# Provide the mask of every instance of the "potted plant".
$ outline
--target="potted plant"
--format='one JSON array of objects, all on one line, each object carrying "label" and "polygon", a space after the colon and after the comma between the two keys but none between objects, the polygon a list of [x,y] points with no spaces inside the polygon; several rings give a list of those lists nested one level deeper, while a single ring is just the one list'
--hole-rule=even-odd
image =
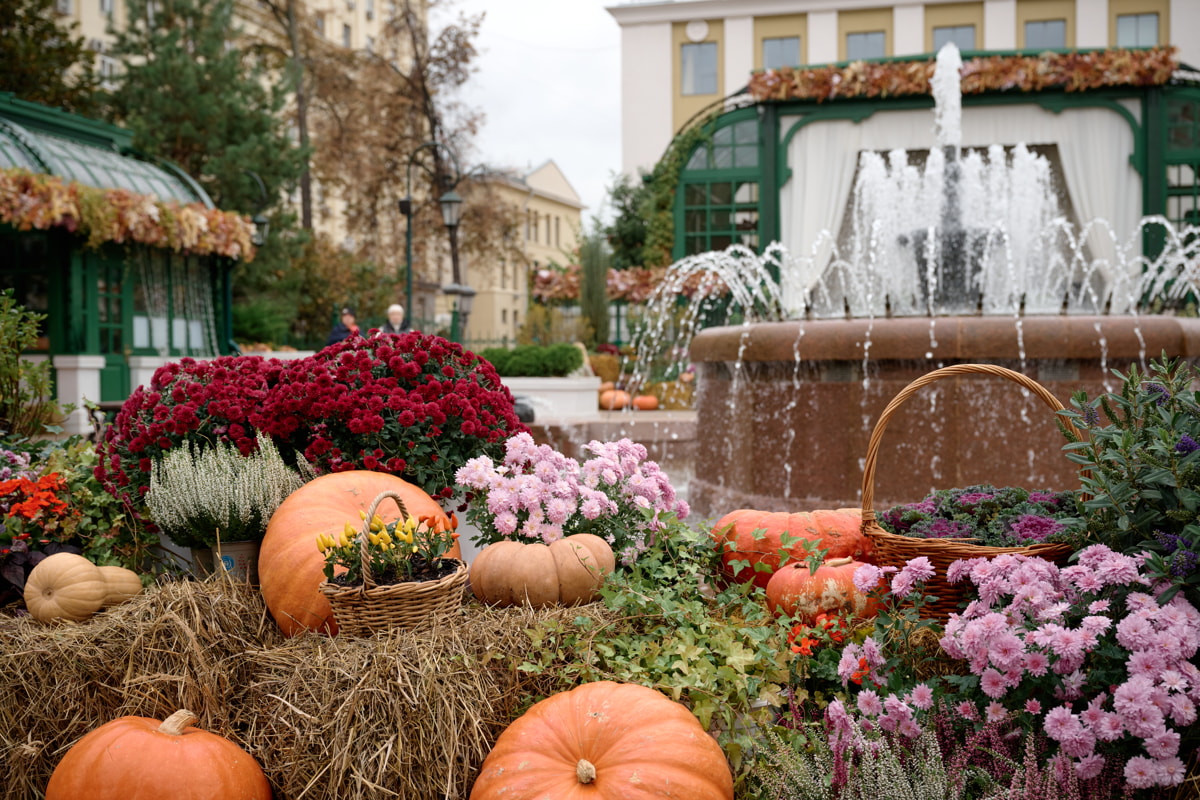
[{"label": "potted plant", "polygon": [[[385,490],[377,496],[356,529],[356,521],[348,521],[336,537],[324,532],[317,535],[315,544],[325,557],[324,576],[320,591],[328,598],[340,633],[366,635],[393,627],[412,628],[442,620],[460,606],[467,581],[467,566],[462,560],[448,557],[458,537],[456,516],[451,515],[447,525],[444,517],[410,515],[401,495]],[[401,511],[400,518],[386,524],[376,512],[384,501],[393,501]]]},{"label": "potted plant", "polygon": [[609,543],[622,564],[631,565],[673,518],[686,518],[690,511],[687,503],[677,497],[668,477],[655,462],[647,460],[646,447],[627,438],[607,443],[593,441],[584,447],[590,457],[582,464],[547,445],[537,445],[528,433],[519,433],[505,442],[505,458],[498,465],[485,455],[469,460],[457,473],[458,482],[468,495],[467,520],[477,527],[472,536],[480,546],[503,540],[552,542],[571,534],[588,532],[599,536]]},{"label": "potted plant", "polygon": [[174,448],[152,465],[147,504],[152,521],[176,544],[190,549],[194,567],[202,573],[215,569],[213,550],[225,568],[239,579],[257,582],[257,551],[270,517],[286,497],[305,482],[299,471],[286,465],[274,443],[260,432],[256,438],[257,450],[245,455],[232,443],[216,443],[202,448],[189,441],[185,447]]}]

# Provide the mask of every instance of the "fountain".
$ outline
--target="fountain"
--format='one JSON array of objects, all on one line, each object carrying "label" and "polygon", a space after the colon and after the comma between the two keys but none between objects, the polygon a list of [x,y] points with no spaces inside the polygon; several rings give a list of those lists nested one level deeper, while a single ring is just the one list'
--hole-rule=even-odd
[{"label": "fountain", "polygon": [[[1147,218],[1123,241],[1101,220],[1075,229],[1060,206],[1048,160],[1021,145],[963,152],[959,140],[958,52],[949,48],[939,53],[934,85],[937,140],[921,167],[901,153],[861,155],[847,238],[826,232],[800,256],[775,243],[760,255],[739,246],[687,258],[673,266],[646,316],[651,322],[636,343],[640,352],[661,351],[690,338],[690,357],[697,369],[698,449],[688,497],[698,514],[716,516],[738,507],[787,510],[858,505],[867,441],[883,407],[911,380],[943,365],[968,362],[996,363],[1030,375],[1065,403],[1079,389],[1094,395],[1117,385],[1110,372],[1161,354],[1200,357],[1200,320],[1137,314],[1143,297],[1194,290],[1199,238],[1196,230],[1174,231],[1164,218]],[[899,410],[883,439],[875,490],[876,508],[918,499],[932,489],[981,483],[1056,489],[1078,486],[1074,467],[1065,457],[1053,413],[1022,388],[992,378],[962,377],[935,383]],[[1143,234],[1151,228],[1160,228],[1167,245],[1153,263],[1142,257]],[[740,324],[698,330],[719,305],[743,317]],[[679,316],[666,313],[683,285],[691,286],[693,301]],[[718,299],[717,284],[728,286],[732,294]],[[1092,255],[1103,240],[1103,258]]]}]

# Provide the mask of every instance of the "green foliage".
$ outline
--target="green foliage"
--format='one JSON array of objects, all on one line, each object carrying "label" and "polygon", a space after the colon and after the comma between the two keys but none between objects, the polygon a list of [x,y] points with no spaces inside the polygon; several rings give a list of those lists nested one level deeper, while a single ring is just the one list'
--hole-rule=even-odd
[{"label": "green foliage", "polygon": [[696,531],[674,520],[630,568],[617,571],[601,589],[603,603],[613,616],[607,623],[582,614],[571,627],[550,623],[529,631],[537,648],[530,660],[519,667],[526,672],[554,675],[564,689],[583,681],[613,680],[637,683],[662,690],[687,705],[722,745],[737,773],[744,776],[750,769],[755,725],[768,723],[769,710],[755,707],[756,700],[779,705],[783,681],[787,681],[789,655],[785,642],[786,630],[767,613],[761,591],[747,583],[718,588],[709,581],[718,568],[718,557],[707,531]]},{"label": "green foliage", "polygon": [[526,319],[518,332],[517,339],[519,344],[534,344],[547,345],[562,342],[586,341],[593,337],[586,320],[568,316],[561,309],[533,302],[526,313]]},{"label": "green foliage", "polygon": [[581,271],[580,304],[582,316],[587,321],[593,335],[584,343],[591,348],[607,340],[609,329],[607,282],[609,266],[609,256],[605,242],[600,233],[591,233],[582,238],[580,256]]},{"label": "green foliage", "polygon": [[634,266],[656,267],[669,265],[673,261],[675,199],[682,171],[696,146],[711,139],[710,118],[693,125],[675,137],[651,172],[642,176],[641,185],[631,185],[625,176],[620,177],[610,190],[615,219],[603,231],[613,251],[612,265],[618,270]]},{"label": "green foliage", "polygon": [[54,0],[0,0],[0,91],[13,93],[17,98],[77,113],[94,113],[98,104],[98,82],[93,65],[94,54],[86,48],[84,38],[78,34],[78,23],[63,24],[59,22]]},{"label": "green foliage", "polygon": [[34,363],[21,359],[22,352],[33,347],[39,335],[38,324],[45,316],[28,311],[15,301],[13,291],[8,289],[0,293],[0,434],[20,438],[45,434],[49,425],[60,419],[63,412],[51,396],[50,362]]},{"label": "green foliage", "polygon": [[125,70],[112,96],[114,118],[133,132],[136,147],[152,155],[171,160],[200,182],[222,209],[253,213],[265,204],[261,188],[245,170],[253,170],[265,184],[268,205],[294,185],[303,167],[303,152],[291,142],[283,115],[288,87],[272,85],[265,67],[237,46],[241,33],[234,21],[234,0],[176,0],[169,4],[130,0],[128,7],[129,27],[118,35],[112,52],[123,59]]},{"label": "green foliage", "polygon": [[292,318],[277,300],[269,297],[259,296],[245,304],[235,304],[232,309],[232,327],[235,340],[242,343],[260,343],[279,344],[287,341]]},{"label": "green foliage", "polygon": [[[1192,365],[1164,358],[1152,362],[1147,374],[1132,366],[1127,374],[1115,373],[1122,382],[1121,389],[1090,400],[1082,391],[1073,397],[1070,410],[1062,413],[1086,434],[1083,441],[1068,433],[1067,457],[1081,466],[1081,490],[1089,497],[1084,501],[1090,538],[1129,555],[1150,551],[1145,570],[1152,579],[1167,581],[1173,586],[1162,602],[1181,589],[1193,605],[1200,603],[1200,403],[1200,393],[1193,388],[1198,372]],[[1101,412],[1109,421],[1102,425]]]},{"label": "green foliage", "polygon": [[580,348],[568,343],[558,343],[550,345],[520,345],[513,349],[503,348],[487,348],[480,353],[481,357],[492,363],[501,377],[563,377],[579,368],[583,362],[583,354]]},{"label": "green foliage", "polygon": [[141,547],[135,529],[136,524],[125,511],[119,500],[105,490],[94,475],[98,460],[94,444],[84,438],[76,436],[49,446],[45,453],[45,471],[57,471],[66,479],[72,509],[77,515],[74,536],[86,557],[97,564],[143,569],[148,554],[148,547]]}]

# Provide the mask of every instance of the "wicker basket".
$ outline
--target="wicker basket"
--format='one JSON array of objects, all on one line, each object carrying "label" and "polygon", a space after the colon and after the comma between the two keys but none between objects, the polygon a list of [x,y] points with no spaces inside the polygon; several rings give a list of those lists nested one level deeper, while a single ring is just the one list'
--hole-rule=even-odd
[{"label": "wicker basket", "polygon": [[370,571],[367,547],[370,524],[381,502],[390,498],[400,507],[402,521],[410,516],[401,497],[394,492],[386,491],[375,498],[367,513],[357,539],[361,558],[362,585],[344,586],[327,581],[320,583],[320,591],[329,601],[340,632],[355,635],[367,635],[392,628],[415,628],[439,622],[445,619],[461,606],[468,575],[467,564],[455,559],[445,559],[458,565],[454,572],[439,579],[420,582],[407,582],[382,586],[376,585]]},{"label": "wicker basket", "polygon": [[884,530],[877,522],[873,507],[874,481],[880,442],[890,418],[905,401],[923,387],[943,378],[971,374],[993,375],[1006,378],[1030,390],[1055,412],[1064,407],[1047,389],[1023,374],[998,366],[983,364],[961,364],[941,368],[916,379],[897,394],[882,413],[870,437],[864,468],[862,491],[863,522],[862,531],[872,545],[872,562],[880,566],[902,567],[909,559],[926,556],[936,569],[935,575],[925,583],[926,593],[938,599],[925,604],[922,609],[923,616],[943,620],[957,610],[969,587],[965,580],[953,585],[946,580],[946,569],[956,560],[1012,553],[1040,557],[1063,565],[1072,552],[1070,544],[1054,543],[1040,543],[1018,548],[996,547],[971,544],[969,539],[930,539],[901,536]]}]

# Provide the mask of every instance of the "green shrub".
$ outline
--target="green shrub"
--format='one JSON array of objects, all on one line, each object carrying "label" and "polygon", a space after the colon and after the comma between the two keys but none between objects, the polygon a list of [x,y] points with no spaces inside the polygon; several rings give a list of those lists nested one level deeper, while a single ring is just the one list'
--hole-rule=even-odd
[{"label": "green shrub", "polygon": [[490,348],[479,353],[483,358],[492,363],[500,377],[563,377],[580,367],[583,362],[583,355],[579,348],[570,343],[558,343],[551,345],[522,345],[510,350],[505,348]]},{"label": "green shrub", "polygon": [[1191,603],[1200,603],[1200,394],[1194,388],[1200,372],[1188,363],[1164,359],[1152,362],[1148,372],[1140,372],[1134,365],[1126,375],[1113,371],[1123,382],[1119,391],[1106,393],[1090,400],[1082,391],[1072,398],[1072,409],[1064,413],[1084,435],[1082,440],[1069,433],[1068,458],[1079,465],[1089,537],[1127,555],[1149,552],[1146,571],[1152,580],[1172,584],[1160,603],[1181,590]]},{"label": "green shrub", "polygon": [[23,360],[21,355],[24,350],[33,348],[39,336],[38,324],[45,316],[27,310],[15,301],[12,289],[0,291],[0,435],[16,438],[39,436],[48,432],[46,427],[61,420],[62,411],[52,397],[50,372],[51,366],[49,360],[36,364]]}]

